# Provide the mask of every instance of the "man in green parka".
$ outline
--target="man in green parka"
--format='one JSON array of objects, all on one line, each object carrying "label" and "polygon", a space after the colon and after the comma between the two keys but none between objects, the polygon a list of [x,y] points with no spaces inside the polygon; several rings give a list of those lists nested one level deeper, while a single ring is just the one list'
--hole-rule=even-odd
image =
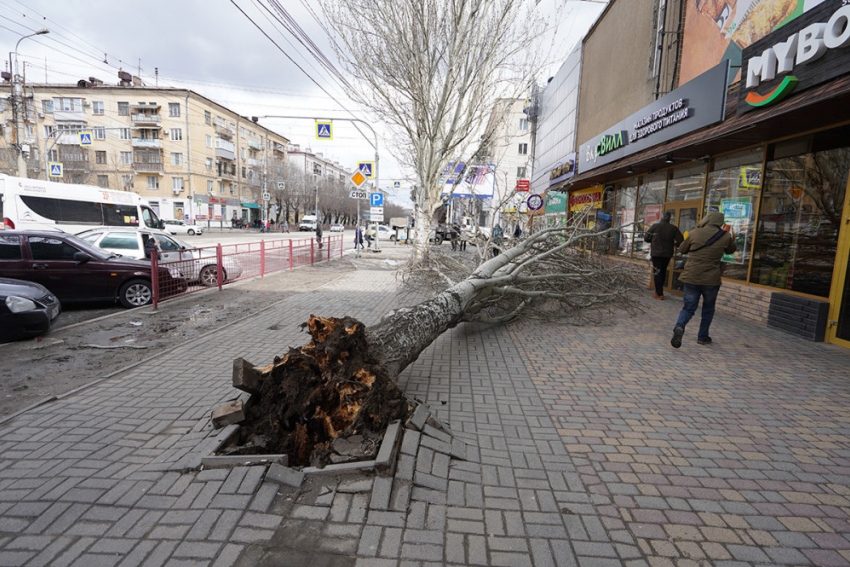
[{"label": "man in green parka", "polygon": [[679,281],[684,284],[684,304],[675,326],[671,343],[674,348],[680,348],[686,325],[694,315],[701,296],[702,298],[701,320],[696,343],[703,345],[712,343],[709,331],[715,309],[715,305],[721,282],[721,267],[723,254],[732,254],[737,250],[732,234],[724,229],[724,215],[720,212],[709,212],[688,235],[679,248],[680,253],[689,255]]}]

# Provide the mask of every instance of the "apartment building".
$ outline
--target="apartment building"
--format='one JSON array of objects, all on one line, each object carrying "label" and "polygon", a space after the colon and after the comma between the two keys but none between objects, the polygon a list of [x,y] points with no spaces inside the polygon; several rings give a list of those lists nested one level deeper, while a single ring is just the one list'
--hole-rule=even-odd
[{"label": "apartment building", "polygon": [[328,208],[325,203],[319,201],[317,206],[317,195],[321,194],[323,198],[335,198],[335,193],[340,192],[332,189],[342,190],[347,188],[347,180],[353,172],[346,169],[336,161],[326,159],[322,152],[313,152],[311,148],[307,147],[303,149],[297,144],[288,144],[287,149],[287,160],[292,203],[297,204],[300,210],[315,214],[317,208],[320,213]]},{"label": "apartment building", "polygon": [[[28,147],[27,177],[47,179],[48,163],[62,163],[64,181],[88,184],[112,189],[133,191],[145,197],[163,219],[185,218],[198,221],[227,222],[236,217],[251,221],[261,218],[262,193],[283,179],[288,139],[191,90],[138,86],[124,79],[119,86],[108,86],[96,81],[82,81],[77,85],[27,85],[25,89],[24,120],[20,141]],[[5,99],[2,109],[2,132],[0,140],[0,171],[17,175],[15,153],[12,149],[14,122],[11,103]],[[92,145],[88,147],[80,146],[80,132],[91,132]]]}]

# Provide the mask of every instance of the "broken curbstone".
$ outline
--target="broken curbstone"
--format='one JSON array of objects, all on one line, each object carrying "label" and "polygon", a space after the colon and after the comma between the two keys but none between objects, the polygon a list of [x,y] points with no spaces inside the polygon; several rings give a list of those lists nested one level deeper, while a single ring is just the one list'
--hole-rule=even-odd
[{"label": "broken curbstone", "polygon": [[259,393],[259,373],[257,368],[242,358],[237,358],[233,360],[233,387],[253,395]]},{"label": "broken curbstone", "polygon": [[389,424],[385,432],[383,440],[375,460],[375,468],[380,473],[388,474],[392,469],[394,462],[393,458],[400,438],[401,423],[398,419]]},{"label": "broken curbstone", "polygon": [[265,476],[266,480],[278,483],[284,485],[298,488],[302,484],[305,474],[303,471],[296,470],[276,463],[273,463],[269,468]]},{"label": "broken curbstone", "polygon": [[408,421],[407,426],[421,432],[431,414],[429,410],[424,405],[420,404],[416,408],[413,414]]},{"label": "broken curbstone", "polygon": [[239,423],[245,420],[244,405],[242,400],[237,399],[220,406],[213,410],[211,418],[214,428],[218,429],[228,425]]}]

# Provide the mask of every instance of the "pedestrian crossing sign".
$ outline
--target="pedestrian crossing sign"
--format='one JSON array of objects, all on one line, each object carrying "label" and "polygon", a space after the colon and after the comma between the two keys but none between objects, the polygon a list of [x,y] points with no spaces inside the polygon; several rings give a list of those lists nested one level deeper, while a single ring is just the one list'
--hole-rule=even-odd
[{"label": "pedestrian crossing sign", "polygon": [[49,177],[55,177],[59,178],[63,177],[63,163],[49,163]]},{"label": "pedestrian crossing sign", "polygon": [[277,183],[277,186],[279,190],[285,190],[285,182],[281,181]]},{"label": "pedestrian crossing sign", "polygon": [[85,147],[92,146],[92,133],[88,131],[84,131],[79,133],[79,146]]},{"label": "pedestrian crossing sign", "polygon": [[332,122],[324,122],[316,121],[316,139],[321,140],[333,140]]},{"label": "pedestrian crossing sign", "polygon": [[373,178],[373,172],[374,162],[358,162],[358,170],[367,178]]},{"label": "pedestrian crossing sign", "polygon": [[401,187],[401,182],[399,181],[394,181],[393,184],[393,188],[396,189],[400,189]]}]

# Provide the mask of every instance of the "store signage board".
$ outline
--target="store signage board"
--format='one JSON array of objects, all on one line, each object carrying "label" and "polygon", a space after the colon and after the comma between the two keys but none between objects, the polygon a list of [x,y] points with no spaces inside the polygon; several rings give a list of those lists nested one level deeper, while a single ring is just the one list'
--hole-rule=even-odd
[{"label": "store signage board", "polygon": [[725,61],[671,92],[580,146],[577,171],[584,173],[651,147],[721,121],[725,118],[725,105],[729,60]]},{"label": "store signage board", "polygon": [[850,5],[840,5],[836,2],[825,2],[746,48],[742,55],[742,76],[737,105],[739,114],[775,104],[787,97],[841,76],[850,73]]}]

